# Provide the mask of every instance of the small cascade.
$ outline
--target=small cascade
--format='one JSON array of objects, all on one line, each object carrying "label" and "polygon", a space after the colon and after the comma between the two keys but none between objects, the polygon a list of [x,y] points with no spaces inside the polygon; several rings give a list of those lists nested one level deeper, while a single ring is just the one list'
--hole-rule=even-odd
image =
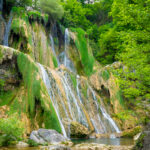
[{"label": "small cascade", "polygon": [[76,72],[76,70],[73,63],[68,57],[67,52],[69,48],[70,41],[69,32],[68,28],[67,27],[65,30],[65,37],[64,35],[65,43],[65,47],[63,52],[61,54],[60,52],[59,59],[61,64],[65,64],[63,65],[70,70],[72,72]]},{"label": "small cascade", "polygon": [[120,134],[120,131],[115,122],[114,121],[106,111],[104,108],[105,107],[100,106],[101,111],[105,119],[107,119],[112,126],[118,134],[119,132]]},{"label": "small cascade", "polygon": [[[90,89],[92,93],[93,98],[95,101],[97,108],[98,111],[99,109],[100,108],[102,115],[104,118],[104,119],[108,121],[110,126],[112,127],[110,127],[112,130],[113,133],[114,131],[118,133],[120,133],[120,131],[115,122],[114,121],[107,112],[105,108],[103,107],[102,106],[102,105],[99,107],[97,99],[95,93],[90,86]],[[102,121],[101,120],[99,116],[100,125],[101,124],[102,125],[105,131],[106,134],[107,131]]]},{"label": "small cascade", "polygon": [[60,64],[55,51],[54,41],[52,35],[50,33],[49,38],[50,36],[51,45],[54,57],[55,56],[56,57],[58,65],[59,67]]},{"label": "small cascade", "polygon": [[2,13],[3,7],[3,0],[0,0],[0,10]]},{"label": "small cascade", "polygon": [[8,46],[9,35],[10,33],[11,25],[12,19],[13,17],[11,12],[8,23],[6,24],[5,22],[5,32],[3,40],[3,44],[4,46]]},{"label": "small cascade", "polygon": [[67,52],[69,45],[70,41],[68,28],[66,28],[65,31],[65,50],[64,61],[64,65],[67,67],[68,64],[67,63],[68,59],[67,61],[68,58],[67,57]]},{"label": "small cascade", "polygon": [[103,133],[107,133],[107,131],[103,122],[99,114],[99,107],[97,99],[95,94],[92,88],[89,86],[88,93],[88,97],[90,95],[90,91],[94,102],[92,103],[94,103],[96,108],[94,114],[92,115],[93,114],[90,115],[91,121],[94,127],[96,133],[99,134]]},{"label": "small cascade", "polygon": [[88,126],[87,120],[83,112],[81,106],[80,108],[81,103],[79,106],[79,102],[76,97],[73,91],[72,90],[71,85],[70,87],[69,82],[66,75],[62,76],[63,75],[60,75],[63,86],[65,90],[65,93],[67,98],[69,109],[71,116],[74,121],[78,121],[80,123],[86,126],[87,128]]},{"label": "small cascade", "polygon": [[56,100],[54,98],[54,94],[50,83],[48,75],[45,69],[42,65],[38,63],[39,66],[41,70],[42,74],[43,81],[45,84],[49,94],[50,98],[52,101],[53,107],[54,107],[59,121],[61,126],[62,131],[64,136],[67,137],[67,135],[64,127],[59,114],[58,110],[58,106],[56,104]]},{"label": "small cascade", "polygon": [[81,104],[83,104],[83,103],[82,100],[83,102],[79,88],[79,83],[80,85],[79,80],[80,76],[78,74],[76,78],[77,82],[77,88],[76,86],[77,94]]}]

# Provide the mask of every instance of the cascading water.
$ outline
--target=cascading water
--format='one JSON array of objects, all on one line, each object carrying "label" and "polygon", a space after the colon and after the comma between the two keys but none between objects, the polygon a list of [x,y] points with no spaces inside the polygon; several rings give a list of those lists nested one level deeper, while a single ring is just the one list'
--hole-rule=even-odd
[{"label": "cascading water", "polygon": [[8,23],[6,24],[5,22],[5,32],[3,40],[3,44],[4,46],[8,46],[9,35],[10,33],[11,25],[12,19],[13,17],[11,12]]},{"label": "cascading water", "polygon": [[83,102],[79,88],[79,80],[80,76],[78,74],[76,78],[77,82],[77,87],[76,88],[78,97],[80,101],[80,103],[82,103],[83,104],[82,100]]},{"label": "cascading water", "polygon": [[54,57],[55,56],[56,57],[58,65],[59,67],[60,64],[55,51],[54,41],[52,35],[50,33],[49,37],[50,35],[51,45]]},{"label": "cascading water", "polygon": [[[77,121],[82,124],[86,126],[87,128],[88,126],[88,124],[85,116],[83,112],[81,106],[80,108],[79,102],[73,92],[71,86],[70,86],[68,81],[67,76],[63,75],[65,76],[60,75],[62,83],[64,87],[68,103],[70,113],[74,121]],[[74,111],[72,108],[74,107],[70,105],[73,104],[74,104],[75,108]]]},{"label": "cascading water", "polygon": [[101,111],[104,117],[105,118],[106,118],[115,130],[117,133],[120,133],[120,131],[115,122],[114,121],[106,111],[101,105],[100,107]]},{"label": "cascading water", "polygon": [[67,28],[65,30],[65,51],[64,60],[64,64],[67,68],[67,60],[68,62],[67,58],[68,60],[67,56],[67,52],[70,41],[69,36],[69,32]]},{"label": "cascading water", "polygon": [[63,52],[61,53],[60,53],[59,57],[61,65],[62,64],[64,64],[64,66],[70,70],[72,72],[76,72],[76,70],[72,61],[68,58],[67,53],[67,52],[69,48],[70,40],[68,27],[67,29],[66,27],[65,32],[65,37],[64,35],[65,43],[65,47]]},{"label": "cascading water", "polygon": [[[91,87],[89,89],[91,90],[93,98],[95,101],[95,102],[98,110],[100,108],[102,115],[106,120],[108,120],[109,123],[111,127],[110,128],[112,129],[112,133],[114,131],[118,133],[120,133],[120,131],[118,127],[114,121],[107,112],[103,106],[102,108],[102,105],[99,107],[97,99],[95,94]],[[100,116],[99,118],[100,122],[103,127],[105,131],[106,132],[107,132],[105,127],[101,121]]]},{"label": "cascading water", "polygon": [[48,75],[45,69],[42,65],[38,63],[38,64],[40,68],[41,69],[43,82],[44,82],[48,91],[50,98],[52,101],[53,107],[54,107],[59,121],[61,126],[62,131],[64,136],[67,137],[67,135],[64,127],[59,114],[58,111],[58,107],[57,107],[55,102],[57,101],[54,99],[54,97],[51,85],[49,80]]},{"label": "cascading water", "polygon": [[0,0],[0,10],[2,13],[3,7],[3,0]]}]

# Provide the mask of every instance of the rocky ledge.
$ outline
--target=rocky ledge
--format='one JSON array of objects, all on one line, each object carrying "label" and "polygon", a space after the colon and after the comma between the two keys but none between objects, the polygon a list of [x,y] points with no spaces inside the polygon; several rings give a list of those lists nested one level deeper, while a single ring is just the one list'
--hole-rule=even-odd
[{"label": "rocky ledge", "polygon": [[73,147],[72,150],[132,150],[133,146],[118,146],[108,145],[102,144],[90,143],[92,144],[85,143],[81,143],[83,144],[79,144]]}]

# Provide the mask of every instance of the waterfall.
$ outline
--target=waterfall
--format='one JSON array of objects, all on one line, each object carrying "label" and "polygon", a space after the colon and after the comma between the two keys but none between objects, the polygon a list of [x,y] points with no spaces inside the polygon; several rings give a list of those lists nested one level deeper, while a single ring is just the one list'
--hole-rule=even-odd
[{"label": "waterfall", "polygon": [[48,75],[45,69],[42,65],[38,63],[38,64],[40,68],[41,69],[43,82],[44,82],[48,91],[50,98],[52,102],[53,106],[55,109],[58,119],[60,123],[61,128],[64,136],[67,137],[67,135],[64,127],[62,122],[60,118],[60,116],[58,112],[58,105],[57,107],[55,103],[56,101],[54,98],[52,89],[49,79]]},{"label": "waterfall", "polygon": [[[120,133],[120,131],[115,122],[114,121],[107,112],[104,107],[103,108],[101,104],[100,109],[102,114],[105,119],[108,120],[109,123],[114,129],[117,133]],[[92,91],[93,98],[95,101],[97,108],[98,110],[99,108],[99,107],[97,99],[95,93],[90,86],[91,93]],[[101,125],[102,124],[104,124],[102,122],[100,121]],[[103,125],[103,129],[105,126]],[[99,121],[100,119],[99,117]],[[106,129],[105,130],[106,132]]]},{"label": "waterfall", "polygon": [[100,107],[101,111],[104,117],[105,118],[106,118],[113,127],[117,133],[120,133],[120,131],[115,122],[114,121],[106,111],[101,105]]},{"label": "waterfall", "polygon": [[6,24],[5,22],[5,32],[3,40],[3,44],[4,46],[8,46],[9,35],[10,33],[11,25],[12,19],[13,17],[11,12],[8,23]]},{"label": "waterfall", "polygon": [[58,65],[59,67],[60,64],[55,51],[54,41],[52,35],[50,33],[49,38],[50,36],[51,45],[54,57],[55,56],[56,57]]},{"label": "waterfall", "polygon": [[65,30],[65,34],[64,38],[65,42],[65,47],[63,52],[61,54],[60,52],[59,59],[60,63],[63,64],[65,64],[63,65],[67,68],[72,72],[76,72],[76,70],[73,63],[69,58],[67,54],[68,52],[70,42],[69,31],[67,27]]},{"label": "waterfall", "polygon": [[83,101],[81,95],[80,91],[79,90],[79,80],[80,76],[78,74],[76,78],[77,82],[77,88],[76,86],[77,94],[81,104],[83,104],[82,101]]},{"label": "waterfall", "polygon": [[68,62],[67,58],[68,60],[67,56],[67,52],[69,45],[70,41],[69,36],[69,32],[67,27],[65,30],[65,51],[64,60],[64,64],[67,68],[67,60]]},{"label": "waterfall", "polygon": [[[65,93],[67,98],[69,109],[71,116],[74,121],[77,121],[82,124],[86,126],[87,128],[88,126],[87,120],[86,118],[82,110],[82,109],[78,103],[79,103],[77,99],[72,90],[71,86],[69,84],[69,80],[68,82],[67,76],[64,75],[63,77],[60,73],[60,75],[63,86],[65,90]],[[73,111],[73,107],[72,105],[76,106],[75,107]]]},{"label": "waterfall", "polygon": [[3,0],[0,0],[0,10],[2,13],[3,7]]}]

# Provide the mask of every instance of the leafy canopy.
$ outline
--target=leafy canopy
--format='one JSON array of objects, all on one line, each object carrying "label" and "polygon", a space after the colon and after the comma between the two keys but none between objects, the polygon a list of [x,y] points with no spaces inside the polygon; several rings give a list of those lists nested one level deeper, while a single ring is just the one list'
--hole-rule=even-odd
[{"label": "leafy canopy", "polygon": [[64,11],[62,5],[61,6],[59,0],[40,0],[40,7],[43,12],[48,14],[50,18],[50,19],[54,20],[61,19],[64,13]]}]

